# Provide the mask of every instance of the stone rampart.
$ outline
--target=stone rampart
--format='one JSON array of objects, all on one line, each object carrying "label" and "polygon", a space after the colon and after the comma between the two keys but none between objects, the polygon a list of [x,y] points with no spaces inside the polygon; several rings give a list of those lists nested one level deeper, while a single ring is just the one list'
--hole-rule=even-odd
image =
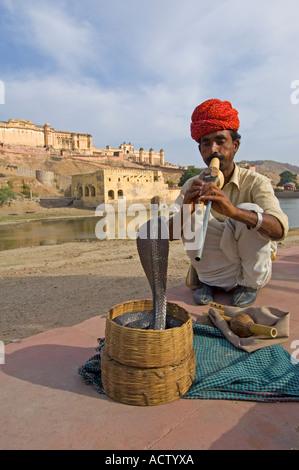
[{"label": "stone rampart", "polygon": [[45,185],[50,187],[54,186],[54,181],[55,177],[54,172],[41,170],[36,170],[36,179],[41,183]]},{"label": "stone rampart", "polygon": [[36,179],[36,170],[22,167],[17,167],[17,175],[20,176]]}]

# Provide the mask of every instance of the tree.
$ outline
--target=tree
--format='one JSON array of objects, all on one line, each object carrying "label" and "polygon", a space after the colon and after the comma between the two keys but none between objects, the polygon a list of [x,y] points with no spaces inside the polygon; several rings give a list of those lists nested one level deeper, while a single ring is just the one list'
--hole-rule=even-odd
[{"label": "tree", "polygon": [[9,199],[15,199],[16,197],[15,193],[13,192],[9,186],[3,186],[1,187],[0,188],[0,206],[1,206],[7,203]]},{"label": "tree", "polygon": [[293,173],[289,171],[285,171],[281,173],[280,174],[280,180],[277,185],[278,186],[283,186],[287,183],[293,182],[296,186],[297,184],[297,174],[293,174]]},{"label": "tree", "polygon": [[194,168],[186,170],[185,170],[181,177],[179,182],[178,185],[179,186],[181,187],[186,181],[192,177],[200,174],[203,170],[198,168]]}]

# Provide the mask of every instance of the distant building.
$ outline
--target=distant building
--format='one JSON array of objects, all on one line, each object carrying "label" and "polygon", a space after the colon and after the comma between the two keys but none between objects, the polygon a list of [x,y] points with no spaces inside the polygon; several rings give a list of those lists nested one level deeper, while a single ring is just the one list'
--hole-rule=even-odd
[{"label": "distant building", "polygon": [[141,148],[137,151],[135,151],[133,146],[131,143],[127,144],[124,142],[120,147],[126,157],[129,158],[131,157],[135,162],[141,163],[145,163],[151,165],[155,165],[164,166],[165,162],[164,161],[164,150],[161,148],[160,152],[156,152],[151,148],[148,152]]},{"label": "distant building", "polygon": [[36,125],[31,121],[27,121],[20,119],[11,119],[7,122],[0,122],[0,144],[4,145],[21,146],[44,147],[60,151],[62,156],[74,155],[79,157],[84,156],[91,157],[100,161],[105,160],[114,160],[121,161],[126,160],[142,164],[154,166],[165,166],[164,155],[163,149],[156,153],[152,148],[147,152],[142,148],[135,150],[133,144],[124,142],[117,148],[112,148],[108,146],[104,149],[100,149],[93,146],[91,135],[66,131],[56,130],[47,123],[43,125]]},{"label": "distant building", "polygon": [[162,148],[159,152],[155,152],[152,148],[148,151],[146,151],[142,148],[135,150],[133,144],[124,142],[117,148],[112,148],[110,145],[106,146],[106,149],[98,149],[94,148],[94,156],[105,157],[109,158],[117,156],[123,160],[128,160],[132,162],[137,163],[148,165],[157,166],[165,166],[164,154],[164,150]]},{"label": "distant building", "polygon": [[287,183],[284,186],[284,190],[289,191],[294,191],[296,190],[296,186],[295,183],[291,182]]},{"label": "distant building", "polygon": [[125,197],[127,202],[150,201],[155,198],[165,200],[169,199],[174,200],[177,196],[180,190],[178,188],[177,192],[168,190],[168,185],[164,183],[163,176],[161,171],[157,171],[129,168],[131,169],[100,169],[93,173],[81,174],[73,175],[71,189],[72,197],[82,200],[85,206],[96,206],[102,203],[111,203],[115,202],[119,199]]},{"label": "distant building", "polygon": [[35,125],[30,121],[10,119],[8,122],[0,122],[0,142],[7,145],[28,146],[51,147],[54,149],[61,149],[75,151],[89,154],[93,152],[92,141],[92,136],[89,134],[82,134],[64,131],[53,130],[47,122],[43,125]]}]

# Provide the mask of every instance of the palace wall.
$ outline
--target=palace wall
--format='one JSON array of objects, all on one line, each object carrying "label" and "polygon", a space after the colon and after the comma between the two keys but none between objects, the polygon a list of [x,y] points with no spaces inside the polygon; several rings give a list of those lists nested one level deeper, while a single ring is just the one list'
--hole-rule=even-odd
[{"label": "palace wall", "polygon": [[44,126],[35,125],[30,121],[10,119],[8,122],[0,122],[0,142],[6,145],[45,147],[51,147],[55,149],[66,149],[82,153],[91,154],[93,149],[92,142],[92,136],[88,134],[81,134],[54,130],[47,122]]},{"label": "palace wall", "polygon": [[30,121],[26,121],[16,120],[10,119],[9,122],[4,122],[0,123],[0,142],[11,145],[18,145],[39,146],[43,147],[45,145],[44,128],[40,126],[36,126]]},{"label": "palace wall", "polygon": [[174,199],[177,195],[172,191],[168,191],[168,185],[164,183],[163,177],[161,171],[125,169],[102,169],[93,173],[74,175],[72,177],[72,197],[82,200],[85,206],[96,206],[102,203],[114,203],[120,198],[126,198],[126,201],[131,202],[146,201],[150,202],[154,198],[159,198],[162,200]]},{"label": "palace wall", "polygon": [[104,149],[99,149],[93,146],[91,135],[58,130],[51,128],[49,123],[45,123],[43,126],[39,125],[35,125],[32,121],[10,119],[8,122],[0,122],[0,144],[4,145],[21,146],[27,146],[60,150],[62,155],[67,157],[71,154],[76,154],[78,158],[86,156],[101,161],[113,159],[121,161],[125,159],[137,163],[143,164],[164,166],[165,165],[163,148],[157,153],[151,148],[148,152],[141,148],[137,151],[132,144],[124,142],[117,148],[112,148],[108,146]]}]

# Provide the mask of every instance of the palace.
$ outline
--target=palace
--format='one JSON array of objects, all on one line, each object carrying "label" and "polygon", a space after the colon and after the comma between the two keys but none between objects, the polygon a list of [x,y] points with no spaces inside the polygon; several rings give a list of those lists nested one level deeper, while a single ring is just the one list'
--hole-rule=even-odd
[{"label": "palace", "polygon": [[174,199],[178,195],[176,191],[169,191],[168,185],[164,183],[163,176],[161,171],[131,169],[101,169],[93,173],[72,175],[71,194],[77,200],[81,200],[85,207],[92,206],[94,207],[102,203],[113,203],[121,198],[125,198],[129,202],[136,201],[149,201],[155,198],[163,200]]},{"label": "palace", "polygon": [[114,160],[121,161],[130,161],[134,163],[163,166],[165,165],[163,148],[158,153],[151,148],[148,152],[141,148],[137,151],[132,144],[124,142],[117,148],[113,148],[108,145],[105,149],[100,149],[94,146],[92,142],[92,136],[89,134],[76,133],[68,131],[54,130],[48,122],[43,125],[36,125],[31,121],[27,121],[20,119],[11,119],[7,122],[0,122],[0,142],[2,145],[21,146],[26,146],[46,148],[59,153],[64,156],[88,157],[94,161]]},{"label": "palace", "polygon": [[92,137],[88,134],[80,134],[71,132],[57,131],[50,127],[50,124],[46,123],[43,125],[36,125],[29,121],[11,119],[7,122],[0,122],[0,142],[6,145],[18,145],[42,147],[51,147],[54,149],[65,149],[86,153],[92,153]]},{"label": "palace", "polygon": [[[164,151],[155,152],[152,148],[148,151],[142,148],[135,150],[133,144],[124,142],[116,149],[108,145],[103,150],[93,146],[92,135],[58,130],[53,129],[47,122],[43,125],[36,125],[31,121],[11,119],[7,122],[0,122],[0,140],[1,154],[11,156],[15,152],[32,159],[32,164],[36,165],[36,169],[26,168],[26,162],[19,166],[14,166],[13,170],[16,174],[30,176],[49,187],[54,187],[57,182],[62,190],[74,199],[74,204],[78,207],[95,207],[102,203],[115,203],[120,199],[125,198],[128,202],[147,201],[174,201],[179,191],[176,187],[169,188],[166,181],[176,176],[183,171],[178,167],[164,162]],[[96,171],[77,174],[72,173],[59,175],[59,170],[48,172],[47,159],[52,162],[67,161],[71,163],[93,164]],[[10,164],[9,170],[13,172]],[[8,170],[7,164],[4,170]]]}]

